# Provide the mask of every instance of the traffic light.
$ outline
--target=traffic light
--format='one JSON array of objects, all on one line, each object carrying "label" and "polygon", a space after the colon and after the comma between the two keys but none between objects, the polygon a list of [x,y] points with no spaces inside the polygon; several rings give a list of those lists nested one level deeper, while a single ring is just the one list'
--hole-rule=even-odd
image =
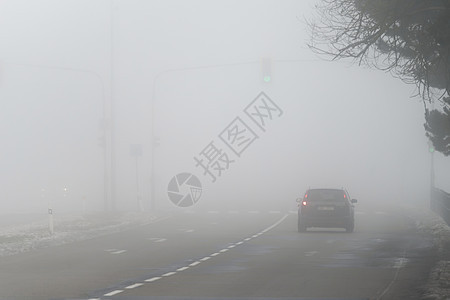
[{"label": "traffic light", "polygon": [[262,78],[265,83],[268,83],[272,81],[271,66],[272,63],[270,58],[266,57],[264,59],[263,57],[261,62],[262,72]]},{"label": "traffic light", "polygon": [[435,149],[433,144],[429,139],[428,144],[428,149],[430,153],[434,153],[435,151]]}]

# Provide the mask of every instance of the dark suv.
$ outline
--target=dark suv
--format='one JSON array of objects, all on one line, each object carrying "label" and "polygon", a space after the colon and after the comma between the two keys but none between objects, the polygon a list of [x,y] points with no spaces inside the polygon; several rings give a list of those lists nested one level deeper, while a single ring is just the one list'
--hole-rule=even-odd
[{"label": "dark suv", "polygon": [[308,227],[324,227],[329,228],[340,227],[344,228],[348,232],[353,232],[354,228],[354,211],[353,204],[358,201],[355,199],[350,199],[348,192],[344,189],[308,189],[303,198],[298,198],[296,202],[299,202],[298,217],[298,232],[305,232]]}]

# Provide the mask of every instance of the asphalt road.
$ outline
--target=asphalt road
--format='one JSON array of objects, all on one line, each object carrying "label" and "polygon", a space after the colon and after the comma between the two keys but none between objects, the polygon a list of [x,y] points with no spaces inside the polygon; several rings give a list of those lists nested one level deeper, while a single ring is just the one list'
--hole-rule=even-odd
[{"label": "asphalt road", "polygon": [[350,234],[338,229],[313,229],[305,233],[298,233],[296,228],[297,216],[292,212],[270,211],[232,211],[196,213],[181,213],[135,229],[98,238],[6,257],[0,258],[0,299],[167,299],[295,299],[420,299],[422,288],[435,261],[435,253],[431,238],[414,230],[413,221],[399,211],[372,208],[357,210],[355,232]]}]

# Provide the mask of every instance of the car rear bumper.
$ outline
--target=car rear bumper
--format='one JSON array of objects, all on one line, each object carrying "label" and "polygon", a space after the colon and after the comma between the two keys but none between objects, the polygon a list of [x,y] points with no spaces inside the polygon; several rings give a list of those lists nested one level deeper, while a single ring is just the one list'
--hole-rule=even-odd
[{"label": "car rear bumper", "polygon": [[313,216],[315,217],[305,216],[299,215],[299,223],[300,223],[305,226],[310,227],[344,227],[344,228],[350,225],[351,224],[353,224],[354,220],[352,216],[328,216],[324,217],[320,216]]}]

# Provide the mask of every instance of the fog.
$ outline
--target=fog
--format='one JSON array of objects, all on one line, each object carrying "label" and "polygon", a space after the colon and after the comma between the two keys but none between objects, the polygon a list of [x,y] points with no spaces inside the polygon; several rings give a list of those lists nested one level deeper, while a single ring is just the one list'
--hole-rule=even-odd
[{"label": "fog", "polygon": [[[185,172],[196,175],[202,184],[202,196],[190,209],[295,209],[295,200],[309,187],[344,187],[361,203],[410,203],[418,207],[429,207],[430,157],[424,132],[424,107],[414,87],[381,71],[364,68],[348,61],[330,62],[314,55],[306,45],[309,38],[304,19],[313,17],[314,1],[199,1],[39,0],[0,0],[0,7],[0,208],[3,213],[30,212],[46,212],[49,204],[60,212],[99,211],[105,209],[105,198],[112,196],[117,210],[183,210],[170,202],[167,191],[169,182],[177,174]],[[258,136],[241,154],[235,155],[219,136],[238,116]],[[195,161],[211,141],[234,161],[214,181]],[[262,129],[250,119],[245,110],[262,91],[279,109]],[[435,153],[436,186],[450,191],[449,159]],[[265,57],[271,60],[270,82],[264,82],[262,71]],[[112,130],[112,143],[108,134],[104,140],[105,125]],[[152,167],[154,174],[154,200],[152,208]],[[152,136],[157,138],[152,160]],[[107,180],[112,173],[111,187]]]}]

